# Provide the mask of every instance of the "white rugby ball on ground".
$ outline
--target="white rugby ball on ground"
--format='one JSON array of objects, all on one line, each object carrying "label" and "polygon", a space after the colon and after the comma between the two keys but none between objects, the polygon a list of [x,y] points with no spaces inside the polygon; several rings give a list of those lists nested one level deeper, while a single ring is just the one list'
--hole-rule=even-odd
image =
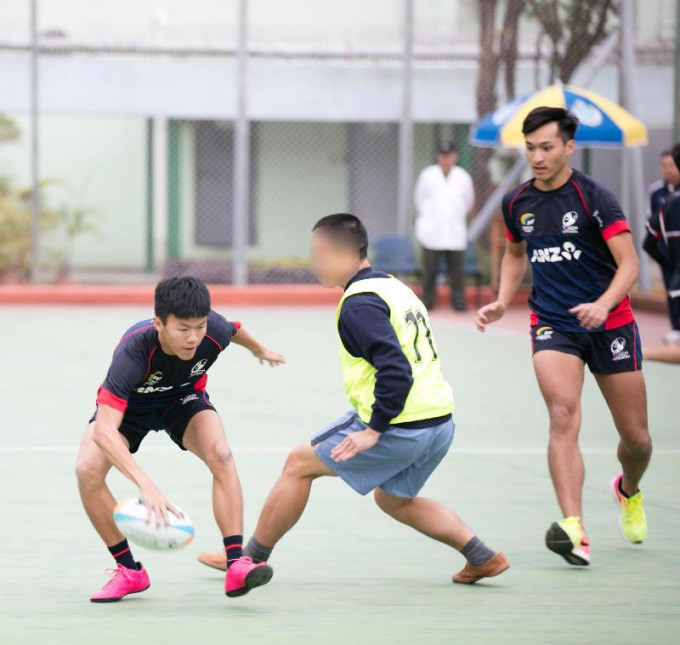
[{"label": "white rugby ball on ground", "polygon": [[155,515],[147,522],[147,508],[139,498],[133,498],[117,503],[113,514],[114,520],[119,529],[129,540],[137,545],[150,549],[159,550],[170,550],[184,547],[193,540],[195,532],[194,526],[189,516],[176,505],[174,506],[180,514],[180,518],[176,517],[172,512],[168,511],[169,527],[162,524],[157,528]]}]

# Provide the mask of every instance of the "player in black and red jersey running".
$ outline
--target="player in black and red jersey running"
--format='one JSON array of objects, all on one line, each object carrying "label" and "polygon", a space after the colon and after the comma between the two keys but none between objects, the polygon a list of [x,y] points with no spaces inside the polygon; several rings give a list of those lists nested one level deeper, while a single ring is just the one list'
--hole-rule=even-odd
[{"label": "player in black and red jersey running", "polygon": [[165,279],[157,285],[155,292],[155,316],[130,327],[116,347],[109,370],[97,396],[97,408],[84,434],[78,454],[77,477],[82,502],[91,521],[117,563],[112,578],[90,598],[94,602],[112,602],[149,588],[147,571],[133,558],[129,545],[113,520],[114,498],[105,481],[112,465],[139,487],[139,494],[154,521],[167,523],[169,514],[177,511],[133,457],[145,436],[152,430],[165,430],[180,449],[190,451],[203,460],[213,474],[213,503],[215,519],[223,535],[228,565],[225,587],[228,596],[239,596],[271,579],[272,569],[242,556],[243,508],[241,488],[234,460],[226,439],[223,425],[206,392],[207,371],[231,342],[242,345],[263,363],[278,365],[284,362],[283,357],[261,345],[236,322],[230,322],[212,310],[208,290],[200,280],[190,277]]},{"label": "player in black and red jersey running", "polygon": [[582,173],[569,167],[578,120],[563,108],[539,107],[530,112],[523,124],[527,158],[535,178],[507,194],[502,202],[508,242],[502,265],[498,300],[478,310],[477,327],[483,332],[488,324],[500,319],[520,286],[529,258],[535,283],[529,300],[534,369],[550,415],[550,435],[548,455],[551,476],[564,519],[551,525],[546,537],[546,546],[576,566],[590,563],[589,543],[582,525],[583,459],[577,442],[581,423],[580,401],[586,363],[593,374],[609,408],[620,437],[617,455],[623,470],[611,480],[611,491],[621,510],[620,529],[625,538],[637,544],[645,540],[647,524],[638,485],[651,457],[651,441],[648,430],[645,384],[641,370],[640,338],[627,293],[638,276],[638,261],[629,226],[614,195],[607,188]]}]

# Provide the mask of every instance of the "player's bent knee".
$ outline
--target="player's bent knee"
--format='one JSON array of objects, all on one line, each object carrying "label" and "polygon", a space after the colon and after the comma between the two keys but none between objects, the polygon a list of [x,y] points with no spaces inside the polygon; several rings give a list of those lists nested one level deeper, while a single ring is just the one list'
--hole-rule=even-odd
[{"label": "player's bent knee", "polygon": [[206,460],[211,470],[222,470],[233,469],[235,466],[235,461],[232,451],[226,443],[219,443],[212,448],[208,457]]},{"label": "player's bent knee", "polygon": [[551,435],[565,436],[571,434],[577,435],[579,427],[579,410],[578,405],[572,405],[560,403],[551,405],[549,409],[550,423],[550,429]]},{"label": "player's bent knee", "polygon": [[305,470],[306,458],[306,446],[297,446],[290,451],[286,460],[284,467],[284,472],[291,475],[303,474]]},{"label": "player's bent knee", "polygon": [[645,431],[640,431],[621,438],[621,440],[627,451],[632,454],[640,456],[644,456],[650,453],[652,449],[652,442],[648,431],[644,430]]},{"label": "player's bent knee", "polygon": [[291,450],[284,466],[284,475],[296,478],[303,478],[321,476],[319,465],[323,468],[323,463],[316,455],[313,449],[310,445],[306,444],[295,447]]},{"label": "player's bent knee", "polygon": [[95,487],[100,485],[104,482],[109,468],[96,459],[85,457],[79,457],[76,463],[75,472],[79,487],[82,488]]},{"label": "player's bent knee", "polygon": [[392,515],[408,507],[412,503],[412,499],[399,497],[387,493],[380,488],[376,488],[374,491],[374,499],[378,507],[384,512],[390,515]]}]

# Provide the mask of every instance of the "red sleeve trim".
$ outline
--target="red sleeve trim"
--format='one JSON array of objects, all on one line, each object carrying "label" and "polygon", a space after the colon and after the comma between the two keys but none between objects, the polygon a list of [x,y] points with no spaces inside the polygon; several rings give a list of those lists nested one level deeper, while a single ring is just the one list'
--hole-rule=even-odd
[{"label": "red sleeve trim", "polygon": [[520,240],[516,240],[514,237],[506,227],[505,232],[506,237],[510,242],[517,243],[521,242],[521,238]]},{"label": "red sleeve trim", "polygon": [[630,299],[627,295],[610,314],[605,322],[605,330],[615,329],[635,321]]},{"label": "red sleeve trim", "polygon": [[96,401],[97,405],[103,404],[113,408],[122,412],[126,411],[128,404],[127,400],[124,399],[117,396],[102,386],[99,387]]},{"label": "red sleeve trim", "polygon": [[627,221],[623,220],[619,220],[606,227],[601,231],[602,236],[605,241],[608,240],[617,235],[624,232],[630,232],[631,230],[629,225]]},{"label": "red sleeve trim", "polygon": [[243,324],[239,321],[232,321],[232,324],[235,326],[236,330],[237,331],[241,329],[242,325]]},{"label": "red sleeve trim", "polygon": [[198,392],[205,391],[207,384],[208,377],[207,372],[193,384],[194,390]]}]

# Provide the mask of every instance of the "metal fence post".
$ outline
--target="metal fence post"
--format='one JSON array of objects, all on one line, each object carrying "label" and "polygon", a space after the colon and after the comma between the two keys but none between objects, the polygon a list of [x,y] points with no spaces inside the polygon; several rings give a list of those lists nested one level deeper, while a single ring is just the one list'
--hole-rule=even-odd
[{"label": "metal fence post", "polygon": [[152,183],[153,199],[153,255],[154,267],[156,271],[163,271],[167,257],[168,211],[168,118],[156,116],[153,120],[153,145],[152,149],[153,161],[153,179]]},{"label": "metal fence post", "polygon": [[[643,291],[650,291],[649,263],[647,254],[642,251],[642,244],[645,234],[645,222],[644,218],[645,208],[644,201],[643,170],[641,149],[637,147],[630,149],[624,149],[623,153],[628,162],[622,164],[623,173],[623,191],[628,183],[631,209],[626,214],[630,219],[633,236],[640,260],[640,272],[638,280],[638,287]],[[635,87],[634,12],[635,8],[633,0],[621,0],[620,10],[621,26],[621,58],[622,68],[621,79],[623,83],[622,92],[623,106],[632,113],[636,115]]]},{"label": "metal fence post", "polygon": [[40,270],[40,182],[39,159],[39,60],[38,37],[38,0],[31,0],[30,12],[31,48],[30,119],[31,141],[31,156],[30,160],[31,170],[30,230],[31,241],[30,260],[30,279],[33,283],[39,280]]},{"label": "metal fence post", "polygon": [[242,285],[248,283],[248,269],[247,258],[249,197],[248,193],[249,145],[249,123],[247,115],[247,4],[247,0],[239,0],[238,29],[238,41],[236,63],[236,78],[237,98],[234,145],[234,190],[233,219],[232,280],[233,284]]},{"label": "metal fence post", "polygon": [[413,14],[413,0],[403,0],[403,54],[402,77],[402,112],[399,129],[398,199],[397,232],[403,236],[407,233],[412,201],[411,190],[413,167],[413,130],[412,107]]}]

